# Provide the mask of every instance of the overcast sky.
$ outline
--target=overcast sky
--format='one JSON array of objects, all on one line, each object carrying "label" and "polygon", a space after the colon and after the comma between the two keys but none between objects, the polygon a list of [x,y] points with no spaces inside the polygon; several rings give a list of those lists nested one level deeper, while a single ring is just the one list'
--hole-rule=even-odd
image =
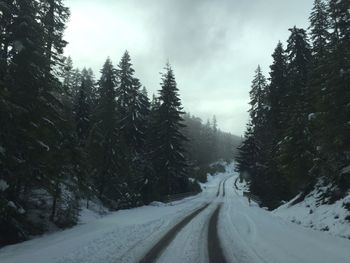
[{"label": "overcast sky", "polygon": [[271,60],[271,55],[278,41],[285,43],[289,35],[288,28],[295,26],[308,28],[308,17],[312,7],[313,0],[65,0],[66,4],[71,8],[71,16],[66,32],[65,38],[69,43],[66,49],[66,55],[70,55],[77,67],[91,67],[97,75],[108,55],[117,65],[125,49],[130,52],[136,75],[147,88],[150,95],[160,88],[160,73],[168,59],[174,70],[184,109],[205,120],[216,114],[220,129],[239,135],[243,135],[248,117],[248,107],[250,84],[256,68],[259,63],[267,77]]}]

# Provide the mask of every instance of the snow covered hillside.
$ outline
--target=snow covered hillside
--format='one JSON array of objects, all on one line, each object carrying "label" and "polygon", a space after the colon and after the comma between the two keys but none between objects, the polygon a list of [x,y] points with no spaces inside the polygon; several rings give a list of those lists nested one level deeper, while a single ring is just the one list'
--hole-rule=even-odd
[{"label": "snow covered hillside", "polygon": [[157,203],[147,206],[115,212],[102,218],[93,220],[73,228],[19,244],[5,247],[0,250],[0,263],[26,263],[33,262],[37,263],[82,262],[92,263],[103,262],[139,262],[166,236],[189,215],[194,215],[168,239],[169,243],[162,248],[157,255],[157,262],[218,262],[212,259],[212,225],[217,235],[219,244],[217,248],[227,262],[250,263],[259,263],[263,262],[276,263],[297,263],[301,262],[314,263],[340,263],[349,262],[349,254],[350,240],[333,236],[323,232],[310,229],[291,223],[277,215],[260,208],[254,204],[249,205],[247,201],[242,195],[242,189],[236,189],[234,183],[238,176],[234,171],[234,165],[228,165],[226,172],[209,178],[208,183],[202,185],[204,191],[196,196],[168,204]]},{"label": "snow covered hillside", "polygon": [[327,232],[334,235],[350,239],[350,194],[332,204],[323,204],[322,202],[321,196],[326,189],[326,187],[316,187],[317,190],[312,191],[302,202],[292,205],[294,200],[298,198],[298,196],[292,200],[273,211],[273,213],[285,219],[303,226]]}]

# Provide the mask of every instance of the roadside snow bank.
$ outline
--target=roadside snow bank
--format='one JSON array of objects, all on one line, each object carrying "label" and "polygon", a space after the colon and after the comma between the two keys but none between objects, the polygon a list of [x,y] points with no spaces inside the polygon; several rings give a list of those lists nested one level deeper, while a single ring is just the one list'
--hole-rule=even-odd
[{"label": "roadside snow bank", "polygon": [[85,224],[96,220],[110,213],[108,209],[109,208],[104,207],[102,203],[97,199],[88,202],[88,206],[86,200],[82,200],[80,203],[81,211],[80,209],[78,224]]},{"label": "roadside snow bank", "polygon": [[294,223],[307,227],[327,232],[333,235],[350,239],[350,193],[344,198],[339,200],[332,204],[324,204],[320,203],[321,197],[327,187],[322,187],[315,190],[308,195],[306,197],[302,202],[292,205],[293,202],[297,197],[285,204],[274,210],[272,213]]}]

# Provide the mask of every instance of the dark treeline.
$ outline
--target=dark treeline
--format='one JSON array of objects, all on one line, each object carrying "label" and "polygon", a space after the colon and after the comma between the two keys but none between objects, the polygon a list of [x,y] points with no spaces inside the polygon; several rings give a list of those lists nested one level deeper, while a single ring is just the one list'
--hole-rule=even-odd
[{"label": "dark treeline", "polygon": [[273,63],[270,67],[270,75],[268,81],[263,75],[259,66],[252,83],[250,107],[250,119],[243,143],[240,147],[240,154],[237,159],[239,172],[250,177],[250,191],[261,197],[265,205],[271,208],[278,206],[282,200],[288,200],[299,193],[303,193],[299,200],[308,193],[321,178],[325,184],[334,184],[327,200],[333,201],[345,195],[350,186],[349,174],[350,154],[350,18],[350,2],[346,0],[315,0],[310,19],[308,34],[305,29],[295,27],[288,29],[291,33],[285,49],[279,42],[273,54]]},{"label": "dark treeline", "polygon": [[146,204],[170,194],[199,191],[197,182],[188,178],[196,176],[197,167],[203,167],[220,158],[229,159],[233,158],[232,136],[217,130],[216,126],[204,126],[194,117],[184,116],[173,70],[167,64],[162,75],[159,93],[150,102],[146,89],[136,77],[129,54],[125,52],[119,63],[114,67],[110,58],[106,60],[96,80],[91,69],[75,69],[71,58],[63,58],[63,51],[67,43],[62,37],[70,11],[61,0],[11,0],[0,2],[0,245],[26,239],[29,235],[40,234],[50,225],[66,227],[77,223],[79,210],[83,204],[88,207],[92,200],[101,202],[110,209],[118,209]]},{"label": "dark treeline", "polygon": [[236,149],[242,141],[240,137],[222,131],[218,129],[216,116],[214,114],[212,121],[208,120],[204,125],[201,119],[195,116],[191,116],[190,114],[184,114],[184,122],[186,126],[184,132],[190,143],[186,144],[186,152],[188,155],[190,160],[194,160],[193,166],[197,168],[206,168],[209,164],[219,160],[230,161],[236,153]]}]

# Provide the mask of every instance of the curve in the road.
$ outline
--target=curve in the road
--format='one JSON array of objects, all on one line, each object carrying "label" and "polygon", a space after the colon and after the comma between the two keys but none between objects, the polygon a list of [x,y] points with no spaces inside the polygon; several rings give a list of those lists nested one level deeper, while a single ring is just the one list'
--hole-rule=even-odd
[{"label": "curve in the road", "polygon": [[208,234],[208,248],[209,262],[212,263],[225,263],[227,262],[225,258],[221,247],[217,229],[219,213],[220,212],[221,204],[215,209],[215,210],[211,217],[209,221]]},{"label": "curve in the road", "polygon": [[235,179],[234,186],[236,189],[237,190],[239,190],[238,186],[237,185],[237,184],[239,177],[238,177]]},{"label": "curve in the road", "polygon": [[138,262],[143,263],[148,263],[155,262],[156,260],[162,252],[171,242],[175,237],[179,231],[180,231],[195,217],[202,211],[209,206],[209,203],[208,203],[190,214],[183,219],[173,227],[149,250],[149,252]]},{"label": "curve in the road", "polygon": [[216,195],[216,197],[218,197],[220,193],[220,189],[222,182],[223,181],[220,181],[218,189]]}]

